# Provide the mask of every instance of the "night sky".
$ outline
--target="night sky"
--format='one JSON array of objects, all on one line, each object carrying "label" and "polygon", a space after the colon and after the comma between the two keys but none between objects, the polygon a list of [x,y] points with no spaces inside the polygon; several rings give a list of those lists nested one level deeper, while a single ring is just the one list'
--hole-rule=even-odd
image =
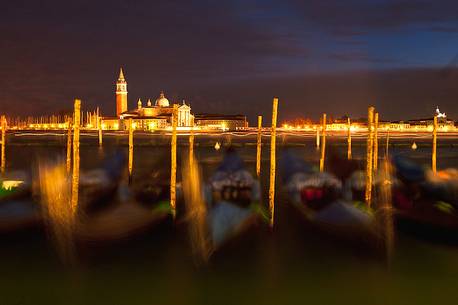
[{"label": "night sky", "polygon": [[458,119],[458,1],[377,1],[341,0],[301,1],[297,0],[269,1],[242,0],[238,1],[121,1],[3,1],[0,12],[0,112],[12,115],[48,114],[69,110],[75,97],[80,97],[86,110],[100,105],[104,115],[113,115],[115,110],[114,84],[120,67],[124,69],[129,88],[129,108],[134,108],[138,99],[155,98],[162,89],[171,101],[188,100],[194,113],[208,112],[232,114],[247,114],[253,123],[257,114],[269,115],[272,97],[280,96],[280,120],[302,117],[317,118],[322,111],[336,117],[347,114],[357,117],[365,116],[369,103],[375,105],[385,120],[431,116],[437,104],[453,119]]}]

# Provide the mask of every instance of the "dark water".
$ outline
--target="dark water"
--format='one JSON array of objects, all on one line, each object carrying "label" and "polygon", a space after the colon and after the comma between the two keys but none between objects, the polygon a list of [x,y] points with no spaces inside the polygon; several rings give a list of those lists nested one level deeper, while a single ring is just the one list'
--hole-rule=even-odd
[{"label": "dark water", "polygon": [[[248,236],[217,254],[205,265],[197,265],[191,253],[185,226],[167,223],[139,237],[111,245],[93,245],[79,250],[80,260],[76,266],[62,266],[44,232],[27,233],[0,237],[0,304],[308,304],[455,304],[458,278],[458,246],[423,241],[406,234],[396,232],[394,255],[389,265],[384,257],[363,247],[345,244],[308,228],[287,204],[277,184],[276,223],[273,231],[262,230],[253,236]],[[9,145],[6,150],[8,170],[32,170],[39,158],[64,158],[66,138],[62,136],[25,137],[8,135]],[[197,136],[195,149],[198,160],[206,177],[213,171],[223,156],[223,149],[216,151],[213,147],[216,141],[224,143],[231,141],[254,174],[256,149],[254,136]],[[140,135],[135,138],[134,176],[138,178],[149,171],[169,163],[170,154],[169,137]],[[127,151],[127,136],[105,136],[103,150],[97,147],[97,137],[83,136],[81,146],[81,168],[86,169],[96,167],[104,156],[118,150]],[[311,137],[287,136],[277,138],[279,157],[286,147],[318,167],[319,154],[315,148],[315,139]],[[415,152],[410,149],[413,139],[391,139],[390,153],[407,154],[421,163],[430,165],[430,138],[416,138],[418,148]],[[439,139],[438,156],[438,168],[458,165],[458,139]],[[269,137],[264,137],[262,172],[261,182],[264,190],[264,202],[267,203],[269,159]],[[364,164],[365,141],[361,138],[353,138],[353,156]],[[330,137],[327,146],[346,155],[346,142],[344,137]],[[179,137],[178,159],[187,152],[187,137]],[[384,156],[384,139],[380,139],[380,156]]]}]

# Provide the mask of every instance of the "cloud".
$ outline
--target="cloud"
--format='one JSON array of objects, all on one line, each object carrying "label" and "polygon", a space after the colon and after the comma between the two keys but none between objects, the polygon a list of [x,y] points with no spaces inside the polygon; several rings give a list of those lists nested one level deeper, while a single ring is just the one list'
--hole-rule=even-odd
[{"label": "cloud", "polygon": [[437,23],[452,22],[456,24],[457,21],[456,16],[458,9],[458,3],[452,0],[438,1],[428,0],[430,1],[417,0],[409,1],[405,0],[397,1],[382,1],[352,0],[344,1],[334,0],[324,1],[314,0],[310,1],[290,0],[288,2],[294,12],[306,22],[311,22],[322,26],[329,29],[330,33],[336,33],[348,31],[353,28],[356,32],[362,29],[366,31],[374,30],[393,29],[414,25],[436,24]]},{"label": "cloud", "polygon": [[429,30],[434,32],[449,33],[458,34],[458,25],[452,26],[451,26],[440,25],[430,26]]},{"label": "cloud", "polygon": [[387,64],[400,63],[400,60],[392,58],[377,57],[369,54],[366,52],[358,51],[346,52],[348,51],[344,51],[337,53],[332,53],[328,54],[328,58],[334,60],[342,62],[361,62],[378,63]]}]

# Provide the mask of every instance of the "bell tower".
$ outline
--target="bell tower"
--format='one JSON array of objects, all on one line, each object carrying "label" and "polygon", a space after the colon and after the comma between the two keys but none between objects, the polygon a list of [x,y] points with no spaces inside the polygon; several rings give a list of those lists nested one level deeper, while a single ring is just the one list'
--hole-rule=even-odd
[{"label": "bell tower", "polygon": [[127,111],[127,82],[126,82],[122,68],[121,67],[118,79],[116,83],[116,115],[119,117],[123,112]]}]

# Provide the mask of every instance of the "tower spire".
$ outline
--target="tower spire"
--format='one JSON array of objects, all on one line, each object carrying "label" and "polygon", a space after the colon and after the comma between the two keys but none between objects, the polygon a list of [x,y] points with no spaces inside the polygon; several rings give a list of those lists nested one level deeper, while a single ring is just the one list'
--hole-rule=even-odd
[{"label": "tower spire", "polygon": [[119,77],[116,83],[116,113],[118,117],[124,112],[127,111],[127,103],[128,105],[127,98],[127,82],[126,82],[122,68],[120,68]]},{"label": "tower spire", "polygon": [[119,74],[119,78],[117,79],[121,80],[125,80],[124,74],[121,66]]}]

